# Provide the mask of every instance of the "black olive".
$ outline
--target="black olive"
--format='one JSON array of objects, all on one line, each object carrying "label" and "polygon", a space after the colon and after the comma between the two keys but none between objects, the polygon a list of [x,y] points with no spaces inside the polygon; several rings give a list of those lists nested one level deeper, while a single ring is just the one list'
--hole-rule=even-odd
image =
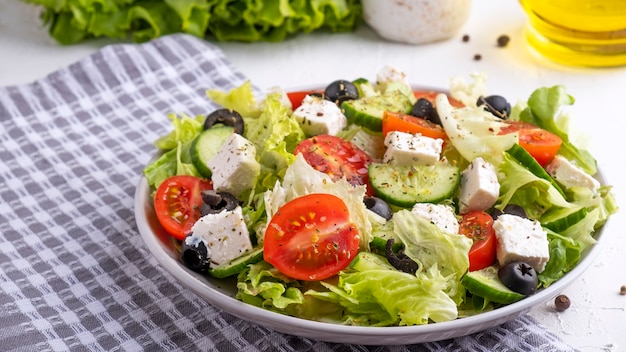
[{"label": "black olive", "polygon": [[364,203],[368,209],[386,219],[386,220],[390,220],[392,218],[393,212],[391,208],[388,203],[381,199],[377,197],[364,197]]},{"label": "black olive", "polygon": [[438,125],[441,125],[441,121],[439,116],[436,110],[430,101],[424,98],[419,98],[413,106],[412,108],[411,115],[414,116],[426,119]]},{"label": "black olive", "polygon": [[508,288],[513,291],[527,296],[535,293],[537,288],[538,282],[537,274],[533,267],[526,263],[521,261],[515,261],[502,266],[498,271],[498,276],[501,282]]},{"label": "black olive", "polygon": [[182,241],[181,248],[181,258],[184,265],[193,270],[198,270],[207,269],[209,266],[209,252],[203,240],[199,237],[190,234]]},{"label": "black olive", "polygon": [[217,124],[222,124],[228,126],[233,127],[236,133],[243,135],[244,129],[244,122],[242,117],[237,111],[229,109],[223,108],[214,111],[207,116],[204,123],[204,130],[208,129]]},{"label": "black olive", "polygon": [[325,89],[324,96],[329,100],[340,106],[343,101],[350,100],[354,100],[359,98],[359,94],[357,89],[355,85],[351,82],[346,80],[337,80],[328,85]]},{"label": "black olive", "polygon": [[485,105],[485,109],[490,112],[494,115],[502,119],[507,119],[510,114],[511,108],[510,104],[504,97],[497,95],[493,95],[485,97],[482,96],[478,98],[477,102],[477,106]]},{"label": "black olive", "polygon": [[398,254],[393,251],[393,248],[395,241],[394,239],[389,239],[386,244],[386,257],[390,264],[395,268],[399,270],[407,273],[414,274],[419,269],[419,265],[404,253],[402,249]]},{"label": "black olive", "polygon": [[528,216],[526,212],[522,206],[515,204],[507,204],[503,209],[502,211],[494,208],[491,213],[491,214],[495,221],[500,215],[505,214],[509,214],[518,216],[524,218],[528,218]]},{"label": "black olive", "polygon": [[233,210],[239,205],[239,201],[233,194],[226,192],[218,192],[214,190],[206,190],[201,192],[201,196],[204,202],[201,208],[201,215],[214,214],[219,213],[224,210]]}]

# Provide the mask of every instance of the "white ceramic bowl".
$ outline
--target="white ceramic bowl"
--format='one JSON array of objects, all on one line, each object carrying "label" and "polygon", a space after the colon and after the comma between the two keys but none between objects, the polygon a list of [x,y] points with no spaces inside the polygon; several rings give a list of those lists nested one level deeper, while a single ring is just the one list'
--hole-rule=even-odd
[{"label": "white ceramic bowl", "polygon": [[457,35],[469,17],[471,6],[471,0],[400,0],[396,1],[378,0],[362,0],[363,18],[366,23],[383,38],[393,41],[414,44],[421,44],[444,40]]},{"label": "white ceramic bowl", "polygon": [[[146,179],[142,176],[137,186],[135,196],[135,213],[138,229],[147,248],[164,269],[176,278],[183,285],[211,304],[242,319],[283,333],[331,342],[365,345],[403,345],[442,340],[475,333],[504,323],[525,313],[535,306],[552,300],[581,275],[594,261],[601,250],[604,236],[602,229],[595,235],[599,242],[583,253],[581,261],[575,268],[553,284],[533,295],[515,303],[473,316],[445,322],[416,326],[386,327],[369,327],[349,326],[313,321],[287,316],[252,306],[235,299],[236,291],[236,279],[219,280],[199,274],[186,268],[180,260],[173,238],[162,229],[155,215],[150,190]],[[599,181],[605,182],[600,173]]]}]

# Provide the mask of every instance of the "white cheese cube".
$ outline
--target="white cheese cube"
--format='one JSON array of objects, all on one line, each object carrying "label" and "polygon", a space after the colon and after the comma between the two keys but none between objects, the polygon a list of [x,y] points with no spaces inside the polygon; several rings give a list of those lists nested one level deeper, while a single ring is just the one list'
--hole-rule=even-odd
[{"label": "white cheese cube", "polygon": [[191,230],[194,236],[200,237],[205,242],[209,255],[210,267],[226,264],[253,249],[246,224],[245,223],[241,206],[230,211],[225,210],[216,214],[209,214],[202,217],[193,225]]},{"label": "white cheese cube", "polygon": [[558,183],[567,189],[574,187],[582,187],[591,189],[594,193],[597,192],[600,186],[600,182],[592,177],[579,167],[560,155],[556,155],[550,163],[546,166],[546,170],[556,181]]},{"label": "white cheese cube", "polygon": [[418,134],[414,134],[396,131],[387,134],[384,143],[387,148],[383,158],[383,162],[396,165],[431,165],[435,164],[440,160],[440,156],[443,144],[443,140],[439,139],[435,139]]},{"label": "white cheese cube", "polygon": [[207,163],[212,173],[211,179],[215,190],[229,192],[238,197],[243,192],[250,189],[255,185],[256,179],[260,173],[260,165],[256,160],[256,148],[252,143],[239,134],[233,133],[224,143],[216,155]]},{"label": "white cheese cube", "polygon": [[472,161],[468,167],[462,173],[461,184],[461,188],[459,196],[459,209],[460,213],[466,213],[470,211],[477,210],[482,211],[487,209],[494,205],[499,195],[500,185],[498,181],[497,174],[495,167],[480,157]]},{"label": "white cheese cube", "polygon": [[390,83],[394,82],[398,82],[402,83],[406,85],[408,89],[412,89],[408,82],[406,73],[392,66],[387,65],[378,72],[376,77],[378,86],[384,88]]},{"label": "white cheese cube", "polygon": [[497,239],[497,260],[500,265],[504,265],[513,261],[521,261],[525,262],[531,266],[539,273],[543,271],[549,259],[549,246],[547,236],[547,232],[543,230],[539,222],[514,215],[508,214],[501,214],[494,222],[493,226]]},{"label": "white cheese cube", "polygon": [[411,210],[415,214],[430,221],[438,227],[442,231],[446,233],[458,234],[459,230],[459,223],[456,217],[454,210],[451,206],[441,204],[421,203],[416,203]]},{"label": "white cheese cube", "polygon": [[303,100],[301,105],[293,112],[293,115],[300,125],[307,136],[313,136],[323,134],[335,135],[347,126],[347,119],[338,106],[334,103],[328,100],[315,96],[307,95]]}]

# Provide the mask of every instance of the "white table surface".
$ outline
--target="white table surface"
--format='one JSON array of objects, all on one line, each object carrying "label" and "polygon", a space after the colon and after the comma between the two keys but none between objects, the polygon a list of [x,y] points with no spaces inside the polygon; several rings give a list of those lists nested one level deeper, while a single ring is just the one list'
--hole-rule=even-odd
[{"label": "white table surface", "polygon": [[[526,18],[515,0],[496,1],[474,0],[472,12],[466,25],[456,38],[439,43],[417,46],[385,42],[367,28],[360,28],[356,33],[303,35],[280,43],[218,43],[233,64],[262,89],[277,85],[287,87],[327,83],[339,78],[350,79],[361,77],[373,78],[380,68],[388,64],[404,70],[412,83],[447,88],[450,76],[467,76],[473,72],[484,72],[488,75],[487,88],[490,93],[503,95],[510,100],[526,99],[536,87],[563,84],[578,101],[570,108],[574,125],[588,137],[588,145],[614,190],[619,204],[626,210],[626,184],[622,178],[626,173],[626,159],[623,155],[626,111],[620,104],[626,101],[626,68],[592,69],[566,67],[553,64],[530,53],[521,35]],[[626,296],[619,294],[620,286],[626,284],[626,246],[623,242],[626,220],[620,211],[606,226],[602,253],[595,263],[573,284],[563,292],[572,300],[572,306],[565,312],[556,312],[551,301],[537,307],[530,313],[563,340],[581,351],[626,351]],[[0,86],[27,83],[40,78],[85,56],[112,42],[105,39],[64,47],[51,40],[39,20],[39,9],[15,0],[0,1]],[[506,48],[496,47],[496,37],[505,33],[512,39]],[[462,34],[470,35],[470,42],[461,42]],[[473,59],[476,53],[483,57],[478,61]]]}]

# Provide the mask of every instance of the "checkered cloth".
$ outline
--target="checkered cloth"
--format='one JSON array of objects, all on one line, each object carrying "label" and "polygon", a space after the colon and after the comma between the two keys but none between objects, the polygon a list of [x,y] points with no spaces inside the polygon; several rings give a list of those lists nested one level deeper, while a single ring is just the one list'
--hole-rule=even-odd
[{"label": "checkered cloth", "polygon": [[141,45],[111,45],[72,65],[31,84],[0,88],[0,351],[132,351],[145,350],[190,351],[196,350],[279,351],[532,351],[567,351],[571,349],[527,315],[487,331],[460,338],[411,346],[356,346],[328,343],[279,333],[237,318],[210,305],[187,289],[160,267],[144,246],[135,224],[133,198],[142,170],[156,151],[152,143],[171,128],[165,113],[203,114],[215,108],[204,94],[206,88],[232,89],[247,79],[232,66],[218,48],[202,40],[184,35],[172,35]]}]

